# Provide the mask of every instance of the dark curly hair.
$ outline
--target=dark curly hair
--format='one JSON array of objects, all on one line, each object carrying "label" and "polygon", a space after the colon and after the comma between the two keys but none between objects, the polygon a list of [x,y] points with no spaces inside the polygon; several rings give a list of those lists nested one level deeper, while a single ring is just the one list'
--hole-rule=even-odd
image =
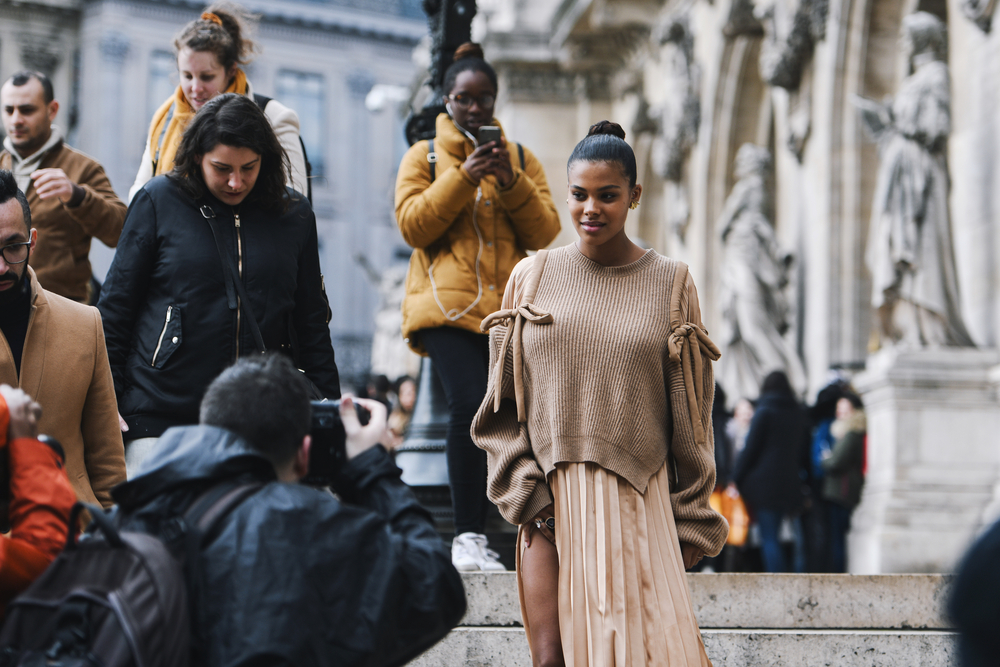
[{"label": "dark curly hair", "polygon": [[494,69],[484,58],[484,53],[479,43],[467,42],[457,48],[454,57],[454,61],[447,69],[444,77],[442,89],[445,95],[449,94],[454,88],[458,75],[466,71],[481,72],[487,76],[493,87],[495,94],[498,90],[498,78]]},{"label": "dark curly hair", "polygon": [[626,133],[620,125],[607,120],[603,120],[591,126],[587,136],[577,144],[570,156],[567,165],[567,171],[573,163],[580,161],[589,162],[606,162],[616,164],[620,167],[622,174],[628,179],[630,188],[634,188],[637,182],[637,167],[636,160],[633,150],[625,140]]},{"label": "dark curly hair", "polygon": [[254,101],[244,96],[233,93],[226,93],[213,98],[201,108],[185,131],[176,155],[175,166],[168,176],[196,201],[205,197],[207,191],[200,159],[220,144],[240,148],[247,148],[261,156],[260,171],[255,184],[245,201],[251,202],[272,213],[283,213],[289,206],[289,195],[285,185],[289,168],[289,160],[264,113]]}]

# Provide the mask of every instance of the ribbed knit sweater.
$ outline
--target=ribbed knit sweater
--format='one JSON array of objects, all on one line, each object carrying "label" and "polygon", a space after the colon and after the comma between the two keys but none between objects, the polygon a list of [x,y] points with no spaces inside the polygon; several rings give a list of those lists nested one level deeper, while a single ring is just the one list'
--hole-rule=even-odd
[{"label": "ribbed knit sweater", "polygon": [[560,462],[594,462],[626,480],[643,493],[651,476],[669,460],[672,466],[671,499],[680,541],[693,544],[709,554],[718,554],[729,532],[725,519],[708,506],[715,479],[711,411],[715,385],[710,362],[719,356],[702,325],[697,293],[686,265],[650,250],[637,261],[621,267],[605,267],[586,258],[574,244],[549,251],[539,281],[533,268],[536,257],[527,257],[515,267],[504,294],[503,309],[483,321],[490,327],[491,369],[487,394],[472,424],[472,439],[489,454],[488,495],[511,524],[525,523],[553,500],[545,478]]}]

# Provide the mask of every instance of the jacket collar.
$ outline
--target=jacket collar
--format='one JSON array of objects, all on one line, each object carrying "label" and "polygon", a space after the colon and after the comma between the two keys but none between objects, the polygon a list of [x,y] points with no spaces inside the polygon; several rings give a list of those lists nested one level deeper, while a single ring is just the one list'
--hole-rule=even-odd
[{"label": "jacket collar", "polygon": [[[458,158],[463,160],[477,148],[477,143],[474,137],[459,128],[447,113],[441,113],[436,120],[436,133],[435,140],[442,149]],[[501,128],[501,132],[506,136],[498,120],[494,118],[491,124]]]},{"label": "jacket collar", "polygon": [[31,396],[39,396],[45,357],[46,332],[48,323],[49,304],[46,292],[42,289],[31,266],[27,268],[30,287],[32,305],[22,353],[20,378],[18,377],[11,350],[5,339],[0,346],[0,381],[21,388]]},{"label": "jacket collar", "polygon": [[135,478],[116,487],[112,492],[113,499],[126,509],[143,505],[170,489],[193,482],[227,478],[248,472],[266,481],[276,480],[276,474],[271,463],[233,432],[214,426],[198,425],[170,428],[159,438],[151,455],[143,464]]}]

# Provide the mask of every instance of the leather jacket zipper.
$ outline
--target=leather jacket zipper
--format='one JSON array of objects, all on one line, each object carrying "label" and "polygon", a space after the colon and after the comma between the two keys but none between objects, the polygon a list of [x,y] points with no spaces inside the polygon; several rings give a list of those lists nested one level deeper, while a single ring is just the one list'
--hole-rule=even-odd
[{"label": "leather jacket zipper", "polygon": [[166,313],[165,320],[160,336],[151,361],[151,366],[155,368],[155,363],[170,321],[172,314],[172,306],[168,306]]},{"label": "leather jacket zipper", "polygon": [[[234,209],[234,216],[238,256],[238,275],[240,280],[242,280],[242,246],[240,216]],[[237,294],[237,315],[236,338],[235,344],[236,358],[238,359],[240,355],[240,339],[241,317],[241,300]]]}]

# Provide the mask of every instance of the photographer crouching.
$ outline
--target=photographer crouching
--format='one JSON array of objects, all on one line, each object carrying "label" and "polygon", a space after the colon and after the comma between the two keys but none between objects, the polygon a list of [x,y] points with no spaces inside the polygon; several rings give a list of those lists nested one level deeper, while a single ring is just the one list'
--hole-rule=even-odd
[{"label": "photographer crouching", "polygon": [[28,587],[57,556],[65,544],[71,510],[77,499],[65,470],[63,449],[55,441],[38,439],[38,422],[41,416],[41,407],[22,390],[3,384],[0,388],[0,467],[6,469],[0,476],[1,514],[10,522],[2,527],[9,534],[0,536],[0,618],[7,602]]},{"label": "photographer crouching", "polygon": [[219,376],[208,388],[200,407],[200,425],[168,429],[136,477],[112,492],[122,514],[122,527],[158,533],[210,489],[260,484],[222,520],[210,542],[202,547],[199,582],[194,591],[195,664],[223,667],[241,665],[402,665],[441,639],[459,620],[465,610],[464,589],[445,545],[435,531],[430,517],[400,479],[400,472],[379,442],[386,436],[386,408],[375,401],[355,401],[371,412],[369,424],[362,426],[349,397],[341,402],[343,466],[323,473],[342,498],[297,482],[310,475],[311,449],[320,447],[305,377],[283,356],[273,354],[242,359]]}]

